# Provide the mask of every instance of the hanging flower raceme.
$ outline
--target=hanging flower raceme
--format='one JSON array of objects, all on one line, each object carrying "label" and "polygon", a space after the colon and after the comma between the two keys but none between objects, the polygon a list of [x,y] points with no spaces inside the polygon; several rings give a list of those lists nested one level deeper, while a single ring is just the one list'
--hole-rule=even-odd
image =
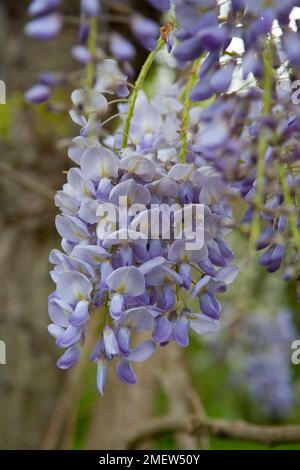
[{"label": "hanging flower raceme", "polygon": [[[223,238],[224,230],[223,220],[231,217],[227,209],[227,200],[221,175],[207,165],[199,166],[196,154],[190,152],[189,163],[179,163],[180,136],[179,131],[183,108],[176,98],[177,87],[163,91],[149,103],[143,92],[138,95],[128,136],[131,145],[121,148],[118,143],[123,123],[115,136],[107,137],[104,145],[99,143],[97,134],[107,107],[107,101],[101,92],[117,92],[120,80],[111,75],[99,77],[92,91],[77,90],[72,93],[73,108],[71,118],[82,127],[80,136],[75,138],[69,149],[69,157],[79,165],[69,170],[66,183],[56,197],[56,203],[61,211],[56,220],[56,227],[62,239],[63,252],[54,249],[49,258],[54,265],[52,276],[57,290],[49,297],[50,332],[56,339],[57,345],[66,350],[58,362],[58,367],[67,368],[77,363],[86,335],[96,334],[89,330],[92,316],[96,320],[100,333],[90,357],[98,363],[97,388],[102,395],[106,379],[107,365],[114,360],[118,377],[125,383],[132,384],[137,381],[131,364],[150,358],[158,345],[164,345],[172,341],[183,347],[188,346],[190,329],[200,334],[212,332],[218,328],[221,308],[216,295],[225,291],[237,274],[237,268],[230,264],[234,256]],[[149,339],[133,347],[133,334],[139,331],[148,331]],[[188,293],[198,300],[199,308],[195,311],[189,306]],[[196,229],[201,231],[202,238],[199,246],[194,246]],[[193,207],[201,204],[201,227]],[[183,209],[190,215],[188,226],[184,227]],[[169,109],[159,107],[159,102],[164,102]],[[120,106],[124,113],[127,105]]]}]

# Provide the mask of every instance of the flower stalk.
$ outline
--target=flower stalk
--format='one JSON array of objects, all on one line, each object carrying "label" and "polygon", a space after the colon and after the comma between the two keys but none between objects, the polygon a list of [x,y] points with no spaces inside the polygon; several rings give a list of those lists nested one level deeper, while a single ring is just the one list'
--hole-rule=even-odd
[{"label": "flower stalk", "polygon": [[181,164],[185,162],[187,146],[188,137],[189,113],[191,106],[192,100],[191,102],[190,95],[191,91],[195,84],[197,80],[197,73],[200,65],[201,57],[195,61],[192,68],[191,74],[187,83],[184,93],[183,97],[184,101],[183,113],[181,135],[181,143],[180,160]]},{"label": "flower stalk", "polygon": [[128,136],[133,115],[136,101],[139,92],[142,88],[146,77],[149,71],[156,56],[165,44],[165,40],[162,36],[157,43],[155,48],[149,55],[141,70],[139,75],[136,81],[129,103],[127,118],[126,119],[123,133],[122,148],[126,148],[128,141]]},{"label": "flower stalk", "polygon": [[[272,100],[272,88],[273,66],[273,45],[271,40],[264,54],[264,65],[263,88],[264,98],[263,96],[262,117],[267,116],[270,112]],[[266,151],[268,147],[268,139],[266,131],[263,128],[259,136],[258,145],[257,177],[255,202],[260,208],[263,204],[264,177],[265,175],[265,164],[264,160]],[[251,226],[250,238],[249,242],[250,250],[254,248],[260,232],[260,211],[255,211]]]}]

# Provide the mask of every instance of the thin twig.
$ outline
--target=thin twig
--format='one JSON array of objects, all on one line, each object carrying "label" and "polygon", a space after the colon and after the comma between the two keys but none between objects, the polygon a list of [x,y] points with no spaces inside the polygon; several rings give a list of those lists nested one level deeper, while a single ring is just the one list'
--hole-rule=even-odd
[{"label": "thin twig", "polygon": [[205,432],[207,435],[227,439],[234,439],[251,441],[272,446],[285,443],[300,443],[300,425],[294,425],[271,426],[251,424],[244,421],[231,421],[195,416],[185,417],[173,415],[168,416],[152,418],[142,425],[136,428],[127,439],[127,448],[132,449],[136,447],[138,443],[150,437],[155,437],[163,435],[170,432],[181,432],[191,434],[196,434]]}]

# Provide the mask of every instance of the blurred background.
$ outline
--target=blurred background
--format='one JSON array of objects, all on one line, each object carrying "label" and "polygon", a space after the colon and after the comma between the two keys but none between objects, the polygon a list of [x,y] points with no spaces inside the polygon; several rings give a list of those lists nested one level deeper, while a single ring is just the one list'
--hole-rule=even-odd
[{"label": "blurred background", "polygon": [[[224,297],[224,328],[220,333],[204,338],[192,336],[190,348],[183,352],[171,344],[158,352],[144,365],[136,369],[138,384],[132,388],[120,383],[111,370],[104,398],[98,397],[95,384],[95,364],[83,360],[75,370],[64,372],[55,368],[59,352],[48,332],[47,298],[53,288],[49,273],[48,253],[60,244],[54,225],[54,218],[57,212],[53,202],[54,193],[63,185],[70,162],[67,157],[67,142],[77,133],[66,113],[51,110],[44,105],[30,106],[24,101],[24,91],[29,88],[42,70],[75,70],[76,66],[69,53],[76,36],[76,29],[70,25],[64,28],[57,42],[43,44],[26,37],[23,32],[28,2],[0,1],[0,79],[5,81],[7,88],[7,105],[0,105],[0,186],[1,190],[0,233],[0,339],[6,343],[6,365],[0,365],[0,449],[126,449],[128,436],[151,417],[172,413],[178,417],[193,413],[205,413],[212,417],[234,419],[239,418],[262,424],[300,423],[300,367],[291,363],[291,343],[300,337],[299,305],[295,299],[295,285],[281,282],[280,273],[271,276],[252,259],[245,259],[247,244],[238,234],[230,235],[241,273],[238,280]],[[197,438],[169,432],[156,439],[146,439],[138,444],[141,448],[172,449],[257,449],[268,447],[251,443],[204,437]],[[136,71],[147,53],[137,46]],[[70,0],[64,5],[72,14],[78,8],[77,1]],[[69,90],[59,97],[60,103],[69,104]],[[148,18],[157,14],[143,2]],[[159,75],[172,75],[172,71],[161,66]],[[153,73],[147,82],[147,90],[154,89]],[[300,448],[297,444],[278,448]]]}]

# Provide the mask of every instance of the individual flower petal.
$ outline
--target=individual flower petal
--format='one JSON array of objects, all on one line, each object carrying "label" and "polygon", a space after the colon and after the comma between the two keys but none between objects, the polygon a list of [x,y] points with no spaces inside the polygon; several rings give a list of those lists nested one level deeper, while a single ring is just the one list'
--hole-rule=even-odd
[{"label": "individual flower petal", "polygon": [[121,361],[117,366],[116,371],[118,376],[121,381],[128,385],[132,385],[136,383],[138,381],[137,380],[131,365],[128,361]]},{"label": "individual flower petal", "polygon": [[134,59],[136,55],[136,51],[134,46],[128,40],[118,33],[114,32],[113,31],[110,35],[110,44],[109,42],[110,50],[111,54],[119,60],[124,61],[130,61]]},{"label": "individual flower petal", "polygon": [[90,62],[92,58],[90,52],[86,46],[82,45],[76,45],[71,49],[71,53],[72,57],[80,63],[85,65],[89,63]]},{"label": "individual flower petal", "polygon": [[183,347],[187,347],[189,343],[189,333],[188,335],[189,327],[189,321],[185,316],[181,316],[173,325],[173,334],[176,342],[179,346]]},{"label": "individual flower petal", "polygon": [[27,11],[28,11],[29,16],[35,17],[36,16],[41,16],[50,13],[56,9],[60,4],[62,0],[33,0],[30,4]]},{"label": "individual flower petal", "polygon": [[67,271],[59,276],[57,284],[57,294],[60,299],[71,304],[75,304],[79,301],[84,300],[89,300],[93,288],[91,283],[86,276],[78,272]]},{"label": "individual flower petal", "polygon": [[207,293],[203,293],[200,298],[200,306],[201,310],[204,314],[209,316],[213,318],[214,319],[218,320],[220,316],[220,312],[221,308],[219,303],[216,299],[213,294]]},{"label": "individual flower petal", "polygon": [[80,3],[80,5],[81,11],[87,15],[87,17],[97,17],[100,12],[100,5],[99,0],[81,0]]},{"label": "individual flower petal", "polygon": [[97,388],[100,395],[103,396],[105,384],[106,384],[107,372],[107,361],[102,357],[101,356],[98,360],[97,369]]},{"label": "individual flower petal", "polygon": [[137,155],[133,155],[122,158],[120,162],[120,168],[126,170],[130,175],[130,173],[134,174],[138,176],[145,182],[149,182],[153,180],[156,172],[156,168],[153,162],[147,158]]},{"label": "individual flower petal", "polygon": [[64,302],[57,298],[50,297],[48,305],[48,310],[50,319],[57,325],[63,327],[67,327],[69,322],[69,318],[72,313],[72,309],[68,303]]},{"label": "individual flower petal", "polygon": [[28,22],[25,27],[25,32],[27,35],[40,40],[50,40],[57,36],[62,26],[62,17],[58,14],[54,13],[49,15],[36,18]]},{"label": "individual flower petal", "polygon": [[146,360],[152,356],[156,349],[156,346],[154,342],[150,340],[147,340],[139,345],[133,349],[131,351],[127,358],[128,361],[139,362]]},{"label": "individual flower petal", "polygon": [[118,330],[116,336],[118,343],[120,351],[122,354],[127,356],[130,352],[130,336],[131,332],[128,326],[121,326]]},{"label": "individual flower petal", "polygon": [[88,230],[86,224],[79,219],[75,217],[69,216],[65,216],[57,215],[55,221],[56,227],[58,232],[62,237],[71,242],[77,242],[81,240],[89,238],[90,235]]},{"label": "individual flower petal", "polygon": [[102,247],[93,245],[78,245],[74,247],[72,252],[72,256],[81,260],[95,267],[100,265],[104,260],[108,259],[111,255],[107,250]]},{"label": "individual flower petal", "polygon": [[50,87],[46,85],[42,84],[37,84],[32,87],[25,93],[25,97],[27,101],[33,104],[38,104],[42,103],[46,101],[50,98],[52,91]]},{"label": "individual flower petal", "polygon": [[118,160],[114,153],[108,149],[100,146],[93,145],[86,150],[83,154],[81,160],[81,166],[83,173],[93,180],[98,181],[103,177],[116,177],[118,174]]},{"label": "individual flower petal", "polygon": [[86,301],[81,301],[79,302],[78,302],[69,320],[71,325],[75,327],[80,327],[82,326],[88,321],[89,317],[89,311],[88,307],[89,303]]},{"label": "individual flower petal", "polygon": [[61,369],[67,369],[72,367],[77,363],[79,362],[80,356],[80,351],[78,347],[74,346],[70,347],[72,348],[67,349],[63,355],[61,356],[57,362],[57,366]]},{"label": "individual flower petal", "polygon": [[113,188],[110,194],[109,200],[112,204],[119,205],[119,197],[127,197],[127,201],[128,207],[136,203],[148,205],[146,204],[150,204],[151,196],[147,188],[146,188],[141,184],[136,183],[133,179],[129,179],[118,184]]},{"label": "individual flower petal", "polygon": [[126,295],[133,296],[138,296],[144,293],[145,289],[145,279],[143,275],[139,270],[139,269],[133,266],[128,267],[122,267],[117,269],[110,274],[107,279],[106,282],[110,289]]},{"label": "individual flower petal", "polygon": [[122,295],[118,294],[114,294],[111,299],[109,305],[109,309],[112,317],[117,320],[121,318],[123,315],[124,303],[124,299]]},{"label": "individual flower petal", "polygon": [[62,336],[57,339],[57,344],[58,346],[63,348],[67,348],[77,343],[81,338],[81,327],[74,327],[73,325],[69,325]]},{"label": "individual flower petal", "polygon": [[168,320],[166,316],[162,315],[157,318],[155,328],[153,332],[153,338],[155,342],[162,343],[168,341],[172,333],[172,325],[170,321]]},{"label": "individual flower petal", "polygon": [[220,327],[220,322],[206,315],[196,313],[192,313],[189,315],[190,321],[190,328],[194,330],[196,333],[201,334],[215,333]]},{"label": "individual flower petal", "polygon": [[115,355],[119,354],[119,348],[117,340],[115,334],[113,330],[110,326],[105,326],[103,332],[103,339],[104,347],[107,357],[109,358]]},{"label": "individual flower petal", "polygon": [[154,325],[154,317],[151,311],[151,307],[145,306],[143,307],[139,307],[130,309],[125,312],[123,317],[121,320],[120,325],[128,327],[133,328],[139,331],[148,330],[152,330]]},{"label": "individual flower petal", "polygon": [[87,148],[93,145],[99,145],[99,144],[95,138],[88,138],[80,136],[76,136],[72,141],[70,145],[68,150],[68,154],[69,158],[75,162],[75,163],[80,164],[82,155]]}]

